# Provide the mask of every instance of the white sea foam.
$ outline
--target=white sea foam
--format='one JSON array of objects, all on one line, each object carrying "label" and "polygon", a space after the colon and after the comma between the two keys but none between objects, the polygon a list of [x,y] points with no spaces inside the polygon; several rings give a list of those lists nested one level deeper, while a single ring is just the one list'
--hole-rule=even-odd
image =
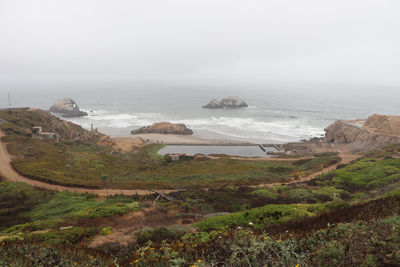
[{"label": "white sea foam", "polygon": [[257,120],[253,118],[211,117],[208,119],[203,118],[199,119],[193,119],[177,120],[172,122],[179,123],[185,123],[190,127],[196,129],[205,129],[213,131],[217,131],[222,134],[244,138],[248,138],[254,136],[267,136],[270,138],[278,138],[281,140],[287,139],[294,140],[319,136],[324,133],[322,128],[309,125],[301,121],[290,121],[268,122]]},{"label": "white sea foam", "polygon": [[324,130],[320,127],[313,126],[306,122],[292,117],[288,119],[280,121],[264,121],[260,118],[246,117],[241,117],[216,116],[193,118],[175,118],[164,115],[160,113],[147,113],[143,112],[133,113],[117,113],[113,111],[99,110],[88,110],[89,116],[71,120],[86,128],[90,128],[92,123],[96,127],[108,133],[116,132],[128,134],[130,130],[162,121],[169,121],[175,123],[183,123],[195,130],[205,130],[223,135],[244,139],[259,139],[283,141],[293,141],[305,138],[309,138],[322,135]]}]

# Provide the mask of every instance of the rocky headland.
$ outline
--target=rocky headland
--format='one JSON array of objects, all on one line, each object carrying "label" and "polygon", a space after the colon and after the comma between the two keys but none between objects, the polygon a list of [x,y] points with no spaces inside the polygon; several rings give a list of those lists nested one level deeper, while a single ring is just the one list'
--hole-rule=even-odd
[{"label": "rocky headland", "polygon": [[56,142],[65,142],[89,144],[96,144],[109,146],[113,146],[114,144],[113,140],[107,135],[100,133],[97,129],[87,130],[82,127],[81,126],[71,122],[63,120],[47,111],[32,108],[25,111],[18,111],[21,112],[27,112],[26,115],[29,119],[26,120],[23,127],[17,131],[24,132],[25,136],[36,139],[49,140]]},{"label": "rocky headland", "polygon": [[53,113],[56,113],[61,115],[64,117],[78,117],[85,116],[89,115],[85,112],[81,111],[75,101],[69,98],[64,98],[56,101],[54,105],[50,107],[49,111]]},{"label": "rocky headland", "polygon": [[190,129],[185,126],[187,125],[181,124],[176,124],[168,122],[159,122],[161,123],[157,123],[134,130],[130,131],[132,135],[137,134],[150,134],[154,133],[159,134],[169,134],[188,135],[192,135],[193,131]]},{"label": "rocky headland", "polygon": [[243,100],[239,98],[235,97],[228,97],[219,101],[216,99],[214,99],[211,101],[206,105],[202,106],[203,108],[212,109],[231,108],[235,108],[248,107],[247,103]]},{"label": "rocky headland", "polygon": [[327,153],[335,152],[349,154],[363,154],[381,149],[390,144],[400,143],[400,116],[395,116],[379,115],[375,114],[366,119],[360,119],[351,121],[345,120],[338,120],[325,128],[325,136],[321,138],[314,138],[307,141],[283,144],[282,146],[285,154],[289,152],[296,155],[310,155],[322,153]]},{"label": "rocky headland", "polygon": [[340,144],[344,144],[348,145],[349,149],[354,152],[366,152],[376,150],[392,143],[400,143],[400,116],[374,115],[365,120],[346,121],[342,120],[337,121],[325,129],[325,134],[324,141],[328,143]]}]

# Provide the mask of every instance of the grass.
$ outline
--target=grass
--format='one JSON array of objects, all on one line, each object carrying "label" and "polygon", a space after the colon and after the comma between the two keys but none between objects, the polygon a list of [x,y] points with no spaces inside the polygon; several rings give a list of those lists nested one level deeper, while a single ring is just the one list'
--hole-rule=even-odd
[{"label": "grass", "polygon": [[68,192],[61,192],[56,194],[56,196],[46,203],[41,204],[31,211],[30,215],[33,220],[40,220],[70,218],[76,219],[95,218],[110,217],[124,214],[129,212],[139,210],[139,202],[133,202],[127,197],[121,197],[116,200],[112,198],[105,200],[99,201],[95,199],[95,196],[91,195],[85,195]]},{"label": "grass", "polygon": [[311,216],[316,214],[324,209],[324,205],[318,204],[311,205],[301,204],[275,205],[271,204],[263,207],[251,209],[246,211],[220,216],[209,218],[195,224],[200,230],[207,231],[235,226],[243,226],[254,225],[255,228],[261,229],[268,226],[275,225],[307,216]]},{"label": "grass", "polygon": [[14,243],[5,243],[0,250],[0,266],[19,266],[23,267],[40,266],[93,266],[106,267],[115,265],[114,260],[92,249],[87,249],[61,245],[43,245],[43,243],[37,243],[18,242]]},{"label": "grass", "polygon": [[328,184],[345,190],[350,192],[354,192],[362,190],[368,190],[380,188],[388,184],[400,181],[400,159],[386,159],[366,158],[347,166],[325,175],[321,176],[321,180],[320,184]]},{"label": "grass", "polygon": [[[17,158],[12,164],[17,171],[29,177],[54,184],[103,188],[146,189],[178,188],[218,187],[227,183],[238,185],[245,185],[280,181],[282,182],[297,178],[319,170],[340,160],[336,155],[324,156],[305,161],[300,160],[295,162],[255,162],[234,160],[226,157],[217,160],[207,159],[183,159],[171,162],[161,156],[157,152],[163,145],[147,145],[133,152],[125,153],[112,152],[111,148],[97,145],[92,142],[72,142],[68,140],[58,143],[48,142],[35,139],[26,136],[25,129],[34,125],[40,125],[46,130],[52,130],[48,123],[50,119],[46,113],[35,111],[16,111],[11,114],[5,111],[0,111],[0,116],[10,122],[0,126],[8,135],[2,140],[7,143],[9,152]],[[79,126],[70,124],[78,131],[85,131]]]},{"label": "grass", "polygon": [[[398,266],[400,262],[400,255],[398,251],[400,229],[399,225],[400,221],[400,216],[391,216],[386,218],[346,223],[340,223],[327,228],[315,231],[304,237],[288,236],[272,236],[265,232],[258,232],[251,229],[221,230],[209,232],[200,232],[187,234],[182,237],[158,243],[151,242],[140,245],[133,244],[123,247],[113,244],[97,249],[78,248],[74,246],[31,243],[19,241],[3,243],[0,252],[0,264],[6,266],[47,266],[50,262],[52,266],[112,266],[116,265],[123,266],[184,266],[188,265],[201,266],[215,266],[223,264],[229,266],[354,266]],[[166,230],[156,232],[161,236],[166,234]],[[77,236],[81,236],[77,229]]]},{"label": "grass", "polygon": [[339,189],[332,186],[327,186],[311,189],[305,186],[298,185],[300,186],[276,186],[274,187],[257,189],[251,192],[251,195],[267,199],[274,200],[281,199],[285,199],[290,202],[297,203],[321,203],[334,200],[340,199],[347,195],[345,190]]},{"label": "grass", "polygon": [[0,182],[0,230],[5,227],[10,226],[17,224],[25,223],[31,219],[29,213],[36,206],[43,202],[50,200],[54,195],[54,193],[50,191],[45,190],[37,189],[24,183],[20,183]]},{"label": "grass", "polygon": [[[207,218],[194,224],[200,229],[162,227],[141,229],[135,233],[139,241],[125,246],[110,244],[96,250],[74,249],[78,246],[85,246],[95,234],[108,235],[115,230],[109,226],[112,220],[119,220],[119,217],[102,220],[95,219],[121,215],[139,209],[139,204],[133,198],[120,196],[99,200],[92,195],[40,190],[21,183],[0,183],[0,219],[7,218],[11,223],[0,230],[0,265],[32,266],[46,264],[71,266],[76,262],[96,266],[110,266],[117,263],[121,266],[163,266],[195,264],[199,266],[223,264],[233,266],[294,266],[346,266],[396,266],[400,264],[399,191],[400,184],[396,177],[400,169],[400,160],[393,156],[400,147],[391,145],[390,151],[381,151],[306,183],[260,188],[241,187],[247,183],[263,179],[291,179],[325,167],[337,161],[336,155],[319,155],[314,159],[297,161],[293,163],[247,162],[236,161],[225,158],[217,161],[201,160],[185,160],[167,163],[160,157],[153,157],[157,147],[150,146],[136,153],[121,154],[105,152],[96,146],[84,144],[64,144],[38,143],[41,147],[25,150],[22,145],[36,146],[31,140],[17,134],[11,134],[5,138],[18,138],[14,149],[32,162],[46,156],[51,160],[50,154],[57,157],[53,162],[63,163],[72,173],[57,173],[55,168],[53,175],[74,175],[89,182],[99,175],[101,184],[109,187],[130,182],[132,177],[143,183],[152,182],[160,183],[167,179],[170,186],[178,183],[221,186],[205,190],[200,188],[174,193],[175,201],[158,200],[156,204],[164,211],[168,209],[181,212],[180,216],[226,211],[232,214]],[[98,221],[104,221],[104,225],[92,227]],[[49,164],[42,170],[52,170],[53,166]],[[124,174],[128,169],[137,172]]]},{"label": "grass", "polygon": [[[134,201],[132,197],[122,196],[111,196],[104,200],[97,200],[94,195],[65,192],[54,192],[38,189],[23,183],[0,182],[0,217],[1,221],[0,234],[0,242],[11,241],[43,242],[53,244],[73,244],[90,240],[90,238],[100,230],[95,227],[80,227],[81,223],[92,219],[113,217],[139,210],[140,206],[138,202]],[[66,225],[71,226],[61,228]]]},{"label": "grass", "polygon": [[105,174],[107,178],[107,186],[111,188],[120,188],[123,184],[123,188],[165,188],[188,187],[214,187],[228,182],[239,185],[278,181],[285,181],[292,178],[301,170],[304,175],[318,170],[327,164],[331,164],[332,159],[328,158],[320,159],[305,167],[301,165],[297,166],[287,162],[253,162],[234,160],[227,158],[215,160],[210,159],[192,160],[182,160],[166,163],[158,156],[154,156],[154,153],[160,146],[147,146],[137,153],[143,156],[135,154],[107,154],[94,150],[89,152],[74,148],[50,145],[41,147],[35,154],[39,156],[32,157],[28,156],[14,163],[15,168],[23,174],[43,180],[62,184],[87,186],[104,187],[104,183],[101,178]]}]

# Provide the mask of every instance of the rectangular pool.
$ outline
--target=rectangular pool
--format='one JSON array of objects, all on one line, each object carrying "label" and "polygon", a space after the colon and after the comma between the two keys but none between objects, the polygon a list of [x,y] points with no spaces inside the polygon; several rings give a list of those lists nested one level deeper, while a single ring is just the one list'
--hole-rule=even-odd
[{"label": "rectangular pool", "polygon": [[[250,157],[271,157],[258,146],[251,146],[247,145],[241,146],[232,146],[226,145],[228,146],[216,145],[168,145],[157,152],[162,155],[171,154],[185,154],[189,155],[202,154],[208,155],[213,154],[222,154],[231,156]],[[276,151],[273,147],[265,147],[265,151]]]}]

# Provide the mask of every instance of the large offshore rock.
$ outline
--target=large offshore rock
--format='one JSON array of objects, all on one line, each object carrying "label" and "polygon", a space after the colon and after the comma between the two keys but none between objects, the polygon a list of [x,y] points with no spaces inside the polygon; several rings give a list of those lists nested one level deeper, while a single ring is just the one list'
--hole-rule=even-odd
[{"label": "large offshore rock", "polygon": [[222,98],[221,102],[220,102],[223,107],[228,108],[233,108],[248,107],[247,103],[243,100],[236,97],[228,97],[223,99]]},{"label": "large offshore rock", "polygon": [[62,115],[64,117],[78,117],[85,116],[89,115],[87,113],[80,110],[80,109],[75,102],[75,101],[69,98],[62,98],[64,99],[57,100],[55,104],[54,105],[50,107],[49,111],[53,113],[57,113]]},{"label": "large offshore rock", "polygon": [[235,97],[229,97],[225,98],[220,101],[214,99],[209,103],[206,105],[202,107],[204,108],[212,109],[227,108],[235,108],[248,107],[247,103],[243,100],[239,98]]},{"label": "large offshore rock", "polygon": [[223,108],[223,105],[222,107],[221,102],[215,99],[214,99],[211,101],[206,105],[202,106],[204,108],[212,109],[216,109]]},{"label": "large offshore rock", "polygon": [[185,126],[184,124],[175,124],[168,122],[159,122],[161,123],[156,123],[149,126],[144,127],[134,130],[131,131],[131,134],[146,134],[150,133],[167,134],[175,134],[188,135],[192,135],[193,131]]}]

